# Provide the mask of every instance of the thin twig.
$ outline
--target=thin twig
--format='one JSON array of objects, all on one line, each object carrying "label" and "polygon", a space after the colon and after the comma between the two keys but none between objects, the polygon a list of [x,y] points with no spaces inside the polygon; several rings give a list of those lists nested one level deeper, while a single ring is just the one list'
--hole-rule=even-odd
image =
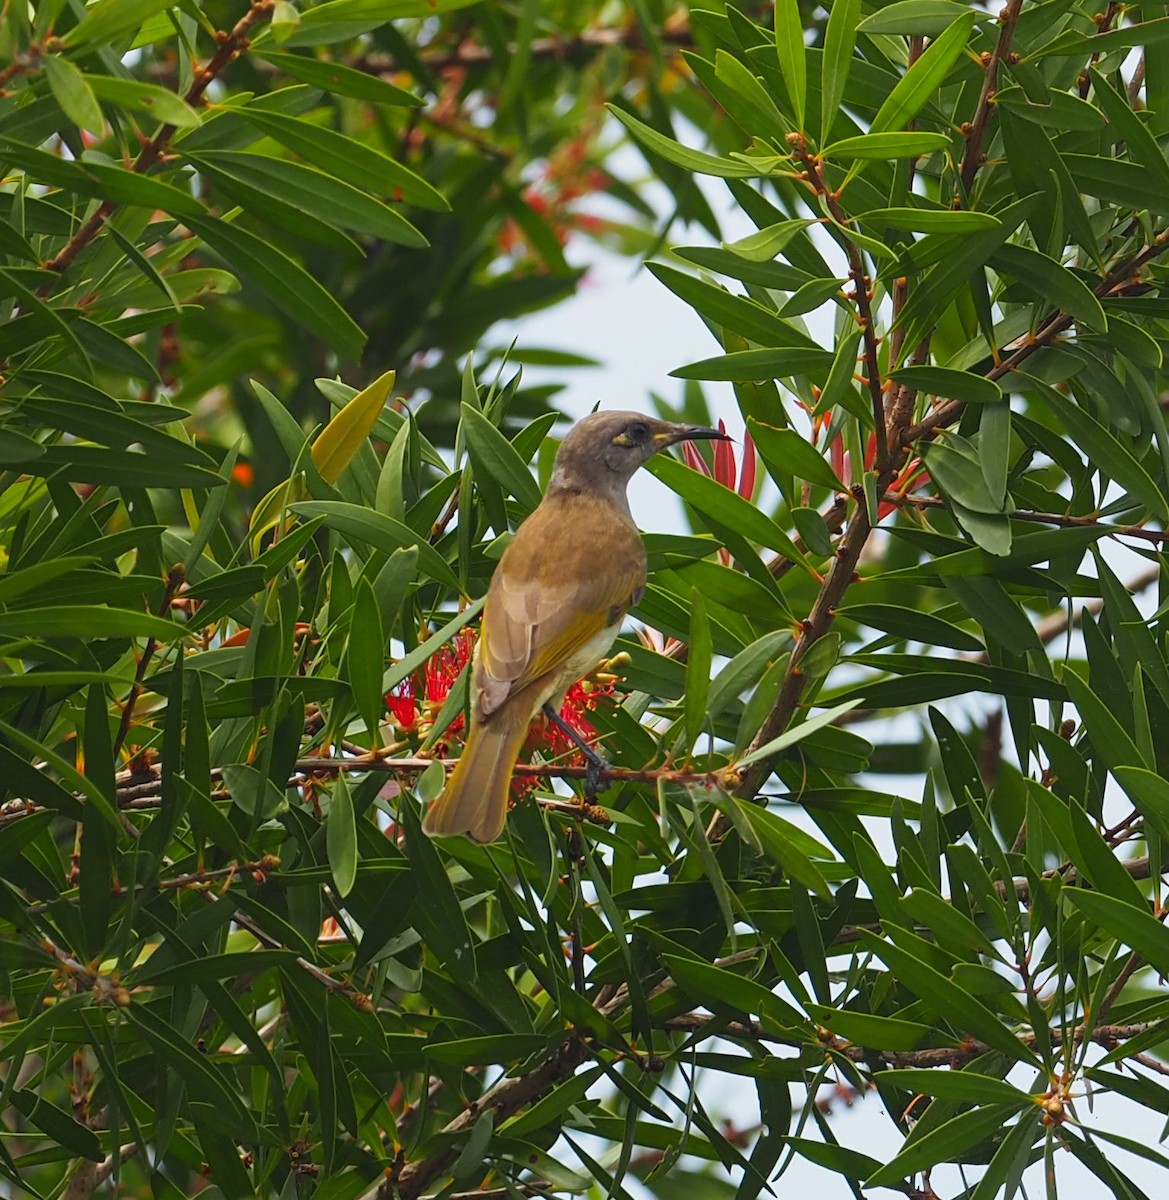
[{"label": "thin twig", "polygon": [[[200,103],[208,86],[247,47],[250,33],[254,26],[271,13],[276,0],[252,0],[248,10],[231,31],[217,35],[218,49],[206,65],[197,72],[183,99],[192,106]],[[42,264],[43,269],[58,272],[66,270],[81,251],[93,241],[118,205],[116,201],[103,201],[55,257]],[[145,144],[130,168],[133,173],[144,174],[160,160],[176,130],[175,126],[166,124]]]},{"label": "thin twig", "polygon": [[[135,677],[129,695],[123,706],[120,723],[112,748],[114,761],[118,757],[131,727],[137,701],[145,690],[145,676],[158,644],[154,636],[149,636],[136,666]],[[157,615],[165,618],[177,592],[186,579],[185,569],[179,564],[175,564],[168,573],[164,595]]]},{"label": "thin twig", "polygon": [[[550,59],[571,62],[614,47],[636,50],[647,49],[639,26],[632,23],[622,27],[586,29],[571,37],[555,35],[532,39],[527,46],[530,60]],[[499,57],[497,49],[466,39],[454,48],[425,51],[419,54],[417,61],[432,71],[441,72],[457,68],[472,68],[492,65]],[[348,64],[356,69],[379,75],[390,75],[410,68],[412,64],[400,61],[387,54],[374,52],[363,55]],[[655,32],[662,44],[678,51],[695,46],[688,22],[669,23]],[[510,44],[506,50],[509,57],[517,53],[518,47]]]},{"label": "thin twig", "polygon": [[1009,56],[1010,46],[1024,0],[1010,0],[999,16],[999,37],[993,50],[984,57],[984,78],[974,117],[967,133],[967,144],[959,172],[964,196],[968,197],[976,174],[983,160],[983,150],[997,91],[1000,64]]},{"label": "thin twig", "polygon": [[[748,753],[752,753],[781,734],[787,727],[798,706],[807,681],[802,665],[810,650],[830,629],[838,606],[855,577],[856,568],[871,529],[865,504],[862,499],[856,507],[852,521],[837,550],[835,561],[817,596],[808,619],[802,623],[801,633],[794,649],[775,704],[748,747]],[[764,758],[751,765],[733,791],[741,799],[753,799],[771,772],[771,759]]]},{"label": "thin twig", "polygon": [[[794,1032],[786,1033],[755,1021],[739,1021],[723,1022],[709,1014],[692,1012],[664,1019],[659,1027],[672,1031],[691,1032],[710,1027],[715,1022],[714,1030],[720,1037],[750,1043],[768,1042],[789,1045],[805,1045],[807,1040]],[[879,1056],[889,1067],[958,1067],[974,1058],[990,1053],[993,1049],[989,1044],[973,1039],[964,1039],[960,1046],[938,1047],[898,1052],[882,1051]],[[1132,1024],[1098,1025],[1089,1032],[1079,1025],[1072,1033],[1071,1039],[1075,1045],[1087,1041],[1108,1047],[1136,1038],[1165,1025],[1165,1021],[1149,1021]],[[826,1045],[827,1050],[859,1063],[870,1063],[875,1055],[872,1049],[830,1037]],[[1021,1044],[1034,1047],[1044,1040],[1030,1030],[1016,1035]],[[1064,1039],[1054,1035],[1050,1039],[1052,1045],[1060,1045]]]},{"label": "thin twig", "polygon": [[847,234],[848,218],[839,204],[838,196],[826,186],[817,157],[808,152],[802,134],[791,134],[788,140],[798,161],[803,166],[807,183],[821,200],[834,222],[829,231],[845,251],[849,267],[849,277],[853,281],[858,323],[861,328],[864,348],[866,384],[872,409],[877,448],[875,465],[878,472],[885,473],[889,464],[889,453],[884,406],[884,396],[879,359],[879,341],[875,328],[869,287],[871,282],[865,268],[863,256],[857,244]]},{"label": "thin twig", "polygon": [[[1120,292],[1138,281],[1137,274],[1143,267],[1169,250],[1169,230],[1164,230],[1138,254],[1118,264],[1093,290],[1098,299]],[[1048,346],[1074,323],[1074,317],[1070,313],[1058,312],[1051,316],[1038,333],[1030,337],[1007,358],[998,363],[984,376],[991,380],[997,380],[1010,374],[1035,352]],[[933,437],[939,429],[949,426],[965,411],[966,401],[950,400],[937,408],[926,418],[905,430],[901,437],[901,444],[907,447],[919,439]]]},{"label": "thin twig", "polygon": [[[1158,544],[1169,544],[1169,531],[1150,530],[1138,525],[1120,526],[1101,521],[1093,517],[1020,510],[1007,514],[1011,520],[1073,528],[1088,528],[1097,529],[1107,536],[1126,536],[1145,540]],[[947,508],[947,501],[940,497],[932,496],[906,495],[887,491],[881,499],[899,507],[934,508]]]}]

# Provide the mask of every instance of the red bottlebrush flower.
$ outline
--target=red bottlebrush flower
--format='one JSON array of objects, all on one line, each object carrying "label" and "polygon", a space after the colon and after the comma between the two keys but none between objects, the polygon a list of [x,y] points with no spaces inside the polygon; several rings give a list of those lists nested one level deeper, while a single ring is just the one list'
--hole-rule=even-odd
[{"label": "red bottlebrush flower", "polygon": [[[476,631],[465,627],[450,643],[439,650],[428,660],[421,671],[402,681],[384,697],[387,710],[394,722],[405,733],[421,733],[428,728],[472,654],[477,637]],[[441,746],[446,746],[446,738],[462,732],[464,718],[460,713],[446,731]]]},{"label": "red bottlebrush flower", "polygon": [[413,677],[407,677],[385,695],[386,708],[395,724],[404,731],[412,731],[417,724],[418,716],[415,691],[415,681]]},{"label": "red bottlebrush flower", "polygon": [[[713,478],[724,486],[749,500],[753,498],[757,472],[756,453],[753,441],[748,431],[744,436],[741,467],[736,464],[735,452],[731,441],[717,441],[714,446],[714,464],[712,470],[693,443],[688,441],[682,443],[684,460],[691,468]],[[732,557],[725,549],[719,549],[719,559],[729,566]],[[721,433],[726,433],[725,421],[719,419],[718,428]]]},{"label": "red bottlebrush flower", "polygon": [[[477,630],[466,627],[449,643],[434,654],[421,670],[400,683],[385,696],[387,711],[402,733],[425,736],[455,682],[472,657],[478,636]],[[575,683],[567,690],[560,712],[561,718],[585,741],[592,744],[600,735],[589,716],[601,703],[611,703],[617,676],[604,672],[599,672]],[[583,756],[564,731],[541,718],[533,721],[520,761],[538,754],[545,759],[556,758],[571,765],[583,765]],[[440,752],[461,743],[465,717],[460,713],[444,733],[436,748]],[[537,782],[529,777],[517,777],[512,784],[513,797],[518,800],[535,788]]]},{"label": "red bottlebrush flower", "polygon": [[[613,704],[614,677],[606,674],[578,681],[568,688],[560,709],[560,717],[587,744],[594,745],[600,733],[588,715],[602,702]],[[583,766],[585,760],[578,747],[562,729],[546,719],[542,717],[531,726],[521,757],[529,759],[537,753],[546,758],[556,758],[567,765]],[[515,777],[512,782],[513,799],[519,800],[531,792],[536,785],[534,779],[526,777]]]},{"label": "red bottlebrush flower", "polygon": [[689,467],[709,477],[712,473],[692,441],[684,441],[682,445],[684,460]]},{"label": "red bottlebrush flower", "polygon": [[[917,490],[930,482],[930,477],[920,458],[913,458],[902,470],[889,488],[889,492],[903,496]],[[894,500],[882,499],[878,506],[878,520],[882,519],[899,506]]]},{"label": "red bottlebrush flower", "polygon": [[[715,480],[734,492],[736,483],[736,466],[734,450],[730,441],[723,440],[714,442],[714,466],[713,475]],[[726,430],[725,422],[720,419],[718,423],[719,432],[725,434]]]},{"label": "red bottlebrush flower", "polygon": [[449,644],[443,647],[428,660],[424,668],[424,697],[427,701],[440,704],[444,702],[457,678],[472,655],[477,638],[477,631],[465,626]]},{"label": "red bottlebrush flower", "polygon": [[832,442],[829,448],[829,458],[830,464],[837,477],[847,484],[851,483],[850,472],[846,466],[846,454],[842,435],[838,434]]},{"label": "red bottlebrush flower", "polygon": [[740,495],[748,500],[752,500],[754,495],[757,467],[757,458],[755,445],[748,429],[744,435],[742,463],[738,490]]}]

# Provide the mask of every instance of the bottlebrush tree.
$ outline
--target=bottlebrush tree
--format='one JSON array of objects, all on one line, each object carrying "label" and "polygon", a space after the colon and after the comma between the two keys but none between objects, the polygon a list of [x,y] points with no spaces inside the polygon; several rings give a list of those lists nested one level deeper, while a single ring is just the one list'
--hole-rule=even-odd
[{"label": "bottlebrush tree", "polygon": [[[1169,949],[1163,876],[1169,833],[1169,432],[1166,427],[1169,21],[1158,7],[1010,0],[998,11],[947,0],[722,5],[291,0],[54,0],[0,11],[0,1171],[8,1195],[364,1197],[693,1194],[750,1198],[793,1186],[859,1196],[1145,1195],[1163,1168]],[[650,468],[680,499],[687,531],[647,536],[651,580],[610,660],[568,693],[564,718],[610,762],[597,797],[561,735],[536,725],[521,758],[505,837],[490,847],[421,835],[420,815],[459,749],[475,619],[505,538],[539,501],[560,425],[555,389],[524,384],[522,365],[582,366],[561,348],[499,347],[492,326],[571,296],[582,274],[566,254],[593,240],[637,259],[707,324],[709,348],[679,351],[677,415],[748,431],[739,445],[655,459]],[[723,239],[711,197],[721,187],[755,232]],[[739,412],[709,412],[704,383],[730,383]]]}]

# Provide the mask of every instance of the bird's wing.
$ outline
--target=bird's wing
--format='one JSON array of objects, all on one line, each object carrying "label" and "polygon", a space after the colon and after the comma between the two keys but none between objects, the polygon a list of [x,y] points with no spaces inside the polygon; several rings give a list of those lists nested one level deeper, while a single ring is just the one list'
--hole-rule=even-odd
[{"label": "bird's wing", "polygon": [[480,702],[485,715],[494,711],[511,695],[533,681],[562,667],[611,625],[620,620],[643,585],[645,576],[644,560],[637,554],[606,563],[605,568],[578,573],[577,580],[532,578],[525,572],[498,571],[493,583],[485,611],[480,640]]}]

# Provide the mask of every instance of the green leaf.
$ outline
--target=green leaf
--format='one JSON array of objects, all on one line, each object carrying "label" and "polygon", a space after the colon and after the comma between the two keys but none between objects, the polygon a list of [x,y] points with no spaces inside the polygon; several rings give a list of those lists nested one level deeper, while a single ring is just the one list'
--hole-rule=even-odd
[{"label": "green leaf", "polygon": [[904,383],[919,392],[944,398],[959,400],[969,403],[997,403],[1003,399],[1003,391],[996,382],[970,372],[941,367],[923,365],[902,367],[890,373],[890,378],[898,382]]},{"label": "green leaf", "polygon": [[736,769],[741,769],[756,762],[776,756],[789,747],[798,743],[819,729],[831,724],[846,712],[850,711],[859,704],[859,700],[852,700],[816,714],[789,728],[779,735],[736,761],[735,765]]},{"label": "green leaf", "polygon": [[1169,930],[1144,907],[1139,908],[1115,897],[1098,892],[1079,888],[1065,888],[1060,892],[1091,921],[1097,924],[1110,935],[1140,955],[1161,974],[1169,973]]},{"label": "green leaf", "polygon": [[891,131],[903,130],[908,123],[933,96],[962,56],[975,22],[980,14],[971,9],[956,19],[938,36],[931,41],[922,55],[906,72],[882,103],[869,127],[869,135]]},{"label": "green leaf", "polygon": [[344,357],[355,359],[360,356],[366,336],[328,290],[300,265],[263,239],[243,229],[220,220],[187,217],[187,223],[234,269],[238,268],[305,329],[321,337]]},{"label": "green leaf", "polygon": [[1096,889],[1135,908],[1145,909],[1146,901],[1138,886],[1117,856],[1113,847],[1106,842],[1085,811],[1076,800],[1068,802],[1037,782],[1028,779],[1028,795],[1036,804],[1081,875]]},{"label": "green leaf", "polygon": [[1012,546],[1012,534],[1009,522],[1000,502],[991,494],[981,462],[976,452],[957,434],[948,434],[945,441],[939,440],[930,444],[925,455],[926,466],[931,476],[943,490],[958,521],[981,548],[1000,557],[1009,554]]},{"label": "green leaf", "polygon": [[1052,258],[1023,246],[1008,244],[1001,247],[991,258],[990,263],[996,271],[1019,280],[1038,293],[1044,302],[1057,307],[1101,333],[1107,333],[1107,318],[1099,300],[1080,278]]},{"label": "green leaf", "polygon": [[679,986],[716,1010],[729,1008],[748,1015],[754,1014],[771,1027],[786,1030],[805,1028],[809,1024],[796,1010],[761,984],[731,970],[679,955],[662,954],[662,962]]},{"label": "green leaf", "polygon": [[1028,375],[1030,382],[1043,398],[1091,464],[1119,484],[1163,522],[1169,522],[1169,499],[1129,449],[1105,425],[1056,389]]},{"label": "green leaf", "polygon": [[868,1155],[833,1142],[816,1141],[810,1138],[796,1137],[784,1137],[784,1143],[800,1156],[810,1162],[849,1179],[859,1181],[871,1174],[879,1167],[880,1163]]},{"label": "green leaf", "polygon": [[227,1085],[227,1075],[215,1066],[146,1004],[134,1003],[121,1010],[126,1021],[154,1047],[160,1065],[179,1076],[194,1095],[219,1108],[223,1118],[237,1126],[239,1140],[254,1144],[259,1138],[251,1112],[246,1108],[237,1092]]},{"label": "green leaf", "polygon": [[1099,109],[1073,93],[1053,90],[1048,93],[1049,103],[1037,103],[1032,101],[1022,87],[1006,87],[1000,89],[995,98],[996,107],[1010,112],[1035,125],[1050,129],[1055,133],[1077,130],[1092,132],[1100,130],[1106,124],[1104,115]]},{"label": "green leaf", "polygon": [[774,14],[775,42],[780,71],[794,108],[795,121],[797,130],[803,130],[807,91],[806,62],[804,35],[804,23],[796,0],[777,0]]},{"label": "green leaf", "polygon": [[383,689],[388,692],[417,671],[461,629],[476,617],[483,608],[485,597],[481,597],[444,625],[412,651],[390,667],[383,679]]},{"label": "green leaf", "polygon": [[39,182],[52,183],[103,201],[161,210],[186,218],[196,218],[205,213],[203,206],[189,193],[158,178],[131,171],[122,167],[89,159],[78,161],[68,161],[8,137],[0,130],[0,140],[6,148],[3,157],[9,166],[17,166],[25,170]]},{"label": "green leaf", "polygon": [[854,384],[854,378],[858,370],[858,355],[862,334],[860,328],[843,332],[837,342],[831,367],[813,412],[816,417],[822,416],[838,405],[858,419],[863,428],[872,429],[874,417],[871,407],[860,394]]},{"label": "green leaf", "polygon": [[937,1070],[925,1068],[885,1069],[873,1076],[878,1085],[887,1084],[905,1091],[971,1104],[1007,1104],[1021,1107],[1031,1102],[1030,1097],[1007,1081],[966,1069]]},{"label": "green leaf", "polygon": [[1169,16],[1148,21],[1138,22],[1097,34],[1088,34],[1075,30],[1068,30],[1040,50],[1039,55],[1082,56],[1085,62],[1090,58],[1094,60],[1117,49],[1139,46],[1159,45],[1169,38]]},{"label": "green leaf", "polygon": [[920,156],[947,148],[952,141],[948,135],[919,131],[909,132],[873,132],[844,139],[829,145],[820,152],[820,156],[825,159],[863,160],[874,159],[884,160]]},{"label": "green leaf", "polygon": [[378,729],[385,704],[381,685],[384,672],[386,641],[378,605],[371,585],[364,577],[357,580],[347,648],[347,673],[357,707],[365,722],[371,738],[376,742]]},{"label": "green leaf", "polygon": [[721,524],[805,566],[806,561],[789,537],[760,509],[733,491],[709,477],[689,468],[670,456],[658,456],[647,463],[647,469],[685,500]]},{"label": "green leaf", "polygon": [[173,0],[100,0],[95,4],[89,7],[80,21],[62,39],[64,45],[74,48],[101,43],[108,44],[137,29],[151,17],[172,6]]},{"label": "green leaf", "polygon": [[50,54],[43,59],[45,73],[54,97],[64,113],[79,128],[100,137],[105,131],[105,118],[94,92],[83,73],[70,61],[60,56]]},{"label": "green leaf", "polygon": [[[900,982],[918,996],[927,1007],[966,1035],[980,1039],[1014,1060],[1038,1067],[1039,1063],[1032,1050],[1003,1024],[998,1016],[946,976],[898,945],[883,940],[868,930],[858,930],[858,936],[862,943],[896,974]],[[898,1173],[887,1178],[901,1178]]]},{"label": "green leaf", "polygon": [[1169,780],[1154,772],[1140,766],[1115,766],[1112,773],[1134,804],[1157,830],[1163,839],[1169,840]]},{"label": "green leaf", "polygon": [[31,1091],[17,1088],[11,1092],[12,1103],[22,1116],[54,1143],[58,1144],[71,1153],[94,1162],[100,1162],[104,1157],[100,1139],[96,1133],[76,1120],[70,1113]]},{"label": "green leaf", "polygon": [[786,378],[807,374],[821,375],[832,365],[834,357],[831,352],[815,347],[798,346],[781,349],[755,349],[735,352],[697,361],[671,371],[670,375],[675,378],[714,381],[755,382]]},{"label": "green leaf", "polygon": [[689,749],[695,745],[706,721],[707,709],[707,699],[710,689],[710,671],[712,660],[712,643],[710,626],[701,592],[696,588],[691,599],[691,618],[684,701],[686,744]]},{"label": "green leaf", "polygon": [[923,1023],[818,1005],[807,1005],[810,1016],[838,1036],[873,1050],[906,1051],[920,1048],[931,1034],[932,1026]]},{"label": "green leaf", "polygon": [[708,697],[708,706],[711,717],[719,717],[729,704],[747,690],[754,687],[770,665],[782,656],[791,644],[791,635],[785,630],[777,630],[766,634],[742,650],[718,672],[711,685]]},{"label": "green leaf", "polygon": [[279,113],[262,109],[254,104],[243,109],[240,115],[288,148],[333,177],[395,199],[437,211],[449,211],[450,205],[443,195],[420,176],[379,151],[331,129]]},{"label": "green leaf", "polygon": [[159,122],[181,129],[198,127],[202,122],[200,114],[172,91],[160,86],[136,80],[89,74],[85,78],[97,98],[118,107],[144,112]]},{"label": "green leaf", "polygon": [[707,319],[757,342],[767,345],[808,347],[814,345],[806,333],[797,326],[781,319],[770,309],[750,298],[736,295],[708,281],[659,263],[649,263],[648,268],[655,277]]},{"label": "green leaf", "polygon": [[612,104],[606,104],[608,109],[634,136],[641,144],[665,160],[690,172],[724,178],[750,178],[759,175],[759,168],[737,160],[719,157],[685,147]]},{"label": "green leaf", "polygon": [[1117,717],[1089,685],[1069,666],[1064,666],[1062,679],[1070,699],[1076,707],[1089,734],[1094,750],[1110,771],[1125,766],[1148,767],[1138,747]]},{"label": "green leaf", "polygon": [[[894,328],[904,326],[916,332],[917,325],[933,327],[948,303],[1016,229],[1037,203],[1037,196],[1027,196],[997,213],[1001,227],[970,234],[956,240],[945,239],[946,254],[913,288],[909,299],[893,324]],[[905,345],[916,345],[915,337],[907,335]]]},{"label": "green leaf", "polygon": [[1169,196],[1143,167],[1116,158],[1075,154],[1061,155],[1077,188],[1091,196],[1139,211],[1146,209],[1158,215],[1169,213]]},{"label": "green leaf", "polygon": [[406,847],[416,885],[414,911],[428,948],[450,969],[470,981],[477,975],[475,941],[452,883],[434,842],[422,830],[413,803],[401,805],[400,818],[407,831]]},{"label": "green leaf", "polygon": [[413,93],[388,83],[375,74],[358,70],[340,63],[300,55],[276,52],[265,48],[252,51],[253,55],[263,59],[287,74],[304,82],[335,94],[348,96],[375,104],[416,107],[424,104],[423,99]]},{"label": "green leaf", "polygon": [[861,0],[836,0],[828,9],[828,20],[825,28],[823,57],[821,71],[821,121],[820,144],[827,142],[842,103],[852,64],[856,33],[861,11]]},{"label": "green leaf", "polygon": [[417,546],[419,557],[419,569],[429,577],[443,583],[460,592],[461,588],[450,566],[429,543],[426,538],[404,523],[356,504],[338,501],[304,501],[289,505],[290,510],[304,517],[323,516],[328,527],[342,533],[348,538],[373,547],[388,555],[401,547]]},{"label": "green leaf", "polygon": [[832,893],[820,868],[804,850],[802,843],[811,840],[795,826],[765,808],[730,797],[728,803],[735,805],[767,855],[773,859],[787,875],[798,881],[806,888],[825,898],[830,897]]},{"label": "green leaf", "polygon": [[338,896],[344,899],[352,889],[357,876],[357,835],[353,801],[344,774],[339,774],[332,790],[327,820],[326,839],[327,855],[334,885]]},{"label": "green leaf", "polygon": [[753,440],[772,477],[778,481],[781,477],[791,474],[816,486],[827,488],[831,493],[844,492],[848,490],[818,451],[802,435],[791,429],[780,429],[748,417],[747,424]]},{"label": "green leaf", "polygon": [[1148,173],[1155,187],[1162,191],[1169,191],[1169,164],[1162,149],[1148,126],[1134,111],[1126,97],[1119,93],[1099,71],[1092,67],[1089,71],[1095,98],[1105,113],[1116,138],[1124,143],[1129,157]]},{"label": "green leaf", "polygon": [[0,613],[0,636],[29,636],[39,638],[70,637],[92,638],[111,637],[149,637],[165,642],[182,638],[187,633],[183,626],[145,612],[100,606],[75,606],[61,605]]},{"label": "green leaf", "polygon": [[1024,1096],[1022,1102],[1015,1105],[993,1104],[963,1112],[914,1140],[908,1139],[900,1152],[865,1181],[863,1186],[869,1188],[894,1186],[913,1175],[941,1163],[955,1160],[966,1150],[1000,1130],[1007,1118],[1031,1101]]},{"label": "green leaf", "polygon": [[467,440],[475,465],[513,496],[530,512],[540,503],[542,495],[526,464],[514,446],[482,412],[471,405],[464,403],[460,407],[461,428]]},{"label": "green leaf", "polygon": [[298,28],[283,43],[289,46],[313,46],[351,39],[395,20],[403,18],[427,19],[466,7],[477,0],[329,0],[302,13]]},{"label": "green leaf", "polygon": [[743,112],[739,119],[755,136],[764,136],[778,140],[783,139],[790,127],[784,121],[770,94],[754,73],[737,58],[719,48],[715,54],[715,76],[743,106]]},{"label": "green leaf", "polygon": [[880,8],[860,22],[858,31],[869,35],[878,34],[892,34],[935,38],[957,19],[968,14],[970,10],[967,5],[948,0],[895,0],[895,2]]},{"label": "green leaf", "polygon": [[733,242],[723,244],[724,248],[749,262],[760,263],[772,261],[788,243],[805,229],[816,222],[811,219],[794,219],[775,223]]},{"label": "green leaf", "polygon": [[[233,151],[203,151],[189,155],[192,162],[210,174],[239,182],[244,187],[269,196],[274,200],[287,202],[325,224],[348,229],[417,249],[427,246],[427,240],[414,225],[393,208],[358,188],[319,169],[272,156]],[[264,213],[261,209],[252,213],[263,220]]]},{"label": "green leaf", "polygon": [[894,207],[871,210],[857,215],[854,220],[878,229],[889,228],[942,235],[971,233],[996,228],[1002,223],[991,214],[975,211],[917,207]]},{"label": "green leaf", "polygon": [[835,610],[837,617],[856,622],[910,640],[975,653],[983,651],[984,647],[979,639],[945,620],[917,608],[882,604],[861,604],[843,604]]},{"label": "green leaf", "polygon": [[179,488],[186,487],[222,487],[226,482],[215,471],[187,462],[165,462],[153,451],[146,453],[110,449],[73,443],[48,447],[30,463],[23,464],[23,470],[30,474],[58,474],[69,482],[103,484],[124,487]]}]

